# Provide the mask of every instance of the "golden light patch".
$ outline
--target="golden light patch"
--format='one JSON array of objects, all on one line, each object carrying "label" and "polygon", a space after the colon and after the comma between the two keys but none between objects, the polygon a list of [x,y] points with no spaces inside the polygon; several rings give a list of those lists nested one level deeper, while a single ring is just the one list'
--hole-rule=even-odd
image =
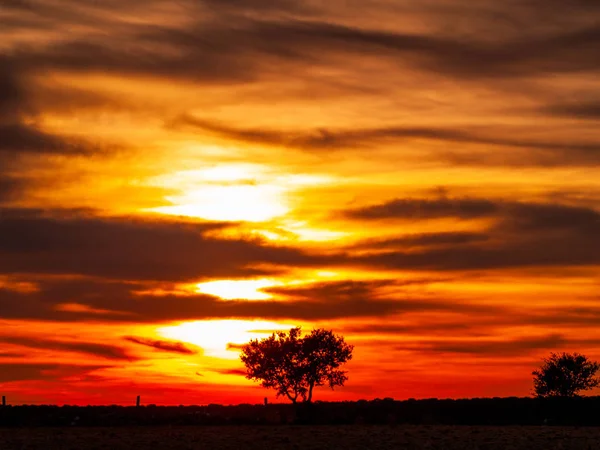
[{"label": "golden light patch", "polygon": [[283,200],[281,189],[271,186],[235,185],[237,186],[227,186],[207,187],[188,192],[181,196],[167,198],[176,205],[155,208],[151,209],[155,212],[172,215],[200,218],[219,221],[237,221],[260,222],[269,220],[286,213],[288,209]]},{"label": "golden light patch", "polygon": [[172,326],[163,327],[156,330],[157,335],[167,338],[190,343],[202,348],[205,356],[209,356],[227,359],[238,359],[237,353],[227,348],[229,344],[243,344],[252,339],[268,336],[274,330],[286,330],[296,325],[267,321],[235,320],[215,320],[213,321],[199,321],[187,322]]},{"label": "golden light patch", "polygon": [[[258,165],[246,164],[224,164],[204,169],[178,172],[171,175],[159,176],[153,181],[158,185],[171,187],[181,191],[180,195],[170,196],[165,199],[173,205],[154,208],[151,211],[166,214],[200,218],[223,221],[242,221],[257,222],[266,221],[286,213],[289,209],[285,201],[282,187],[273,184],[266,180],[267,170]],[[260,178],[260,182],[255,181]]]},{"label": "golden light patch", "polygon": [[292,210],[290,194],[304,186],[329,182],[329,178],[315,175],[289,174],[277,173],[274,168],[253,164],[224,164],[199,170],[182,171],[167,175],[157,177],[150,181],[150,185],[178,190],[181,194],[164,197],[171,205],[152,208],[147,211],[171,215],[201,218],[211,220],[228,221],[264,222],[287,215]]},{"label": "golden light patch", "polygon": [[262,291],[262,289],[282,284],[283,283],[270,279],[256,279],[252,280],[219,280],[201,283],[196,284],[197,292],[217,296],[226,300],[240,299],[249,300],[261,300],[270,299],[272,296],[266,292]]}]

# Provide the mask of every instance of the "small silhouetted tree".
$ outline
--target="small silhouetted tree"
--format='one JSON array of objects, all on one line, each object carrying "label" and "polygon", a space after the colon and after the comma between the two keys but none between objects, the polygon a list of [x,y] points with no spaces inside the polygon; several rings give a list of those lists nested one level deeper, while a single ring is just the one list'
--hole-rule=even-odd
[{"label": "small silhouetted tree", "polygon": [[550,358],[544,359],[544,363],[539,369],[532,372],[534,376],[534,392],[539,397],[573,397],[577,396],[579,392],[592,389],[600,384],[600,379],[594,377],[600,368],[599,363],[589,360],[586,356],[576,353],[565,353],[559,354],[555,353],[551,353]]},{"label": "small silhouetted tree", "polygon": [[285,396],[294,404],[300,399],[309,404],[312,400],[314,387],[327,384],[332,389],[336,386],[342,386],[347,379],[346,372],[339,368],[352,358],[353,346],[346,343],[342,336],[335,335],[332,331],[323,329],[315,329],[302,338],[300,326],[292,329],[287,332],[275,332],[268,338],[252,340],[243,346],[240,357],[246,368],[246,378],[256,381],[260,381],[263,387],[275,389],[277,396]]}]

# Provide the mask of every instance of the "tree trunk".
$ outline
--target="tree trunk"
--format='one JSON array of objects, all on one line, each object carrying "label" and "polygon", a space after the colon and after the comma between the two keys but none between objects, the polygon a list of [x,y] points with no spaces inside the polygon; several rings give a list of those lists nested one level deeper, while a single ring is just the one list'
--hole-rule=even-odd
[{"label": "tree trunk", "polygon": [[309,387],[309,394],[307,399],[307,403],[309,403],[309,405],[312,401],[312,397],[314,385],[314,381],[311,381]]}]

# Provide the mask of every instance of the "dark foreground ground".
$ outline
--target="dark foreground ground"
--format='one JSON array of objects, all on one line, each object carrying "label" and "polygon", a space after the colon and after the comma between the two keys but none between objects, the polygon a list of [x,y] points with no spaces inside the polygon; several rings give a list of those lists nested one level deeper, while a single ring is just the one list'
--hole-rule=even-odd
[{"label": "dark foreground ground", "polygon": [[545,399],[512,397],[508,398],[466,399],[429,399],[396,401],[392,399],[383,399],[336,402],[319,402],[309,405],[276,404],[262,405],[241,404],[237,405],[215,405],[162,406],[150,405],[137,407],[109,406],[70,406],[40,405],[0,406],[0,428],[43,427],[121,427],[144,426],[150,427],[171,426],[206,426],[315,425],[419,425],[512,426],[589,426],[600,427],[600,397],[564,398]]},{"label": "dark foreground ground", "polygon": [[390,426],[344,425],[340,426],[238,426],[216,427],[198,426],[176,427],[60,428],[12,428],[0,429],[0,448],[4,450],[47,449],[74,449],[218,449],[248,450],[261,449],[339,449],[343,450],[366,449],[422,449],[535,450],[563,450],[574,449],[595,450],[600,449],[600,427],[523,427],[513,426],[495,427],[473,426]]}]

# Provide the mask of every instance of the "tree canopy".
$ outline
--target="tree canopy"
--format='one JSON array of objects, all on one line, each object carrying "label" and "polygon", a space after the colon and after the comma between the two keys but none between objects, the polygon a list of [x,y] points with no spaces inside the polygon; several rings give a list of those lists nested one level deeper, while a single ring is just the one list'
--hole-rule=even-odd
[{"label": "tree canopy", "polygon": [[243,346],[240,357],[246,368],[246,378],[261,382],[262,387],[275,389],[277,396],[285,396],[295,404],[299,399],[310,404],[312,400],[314,387],[327,384],[332,390],[335,386],[342,386],[348,378],[345,371],[341,370],[341,366],[352,358],[353,346],[346,343],[343,337],[335,334],[331,330],[315,329],[302,338],[301,327],[291,328],[288,333],[282,331],[274,333],[268,338],[252,340]]},{"label": "tree canopy", "polygon": [[539,369],[532,372],[534,376],[534,392],[539,397],[573,397],[577,396],[579,392],[592,389],[600,384],[600,379],[594,377],[600,368],[599,363],[589,360],[586,356],[576,353],[564,353],[560,354],[554,353],[548,358],[544,359],[544,363]]}]

